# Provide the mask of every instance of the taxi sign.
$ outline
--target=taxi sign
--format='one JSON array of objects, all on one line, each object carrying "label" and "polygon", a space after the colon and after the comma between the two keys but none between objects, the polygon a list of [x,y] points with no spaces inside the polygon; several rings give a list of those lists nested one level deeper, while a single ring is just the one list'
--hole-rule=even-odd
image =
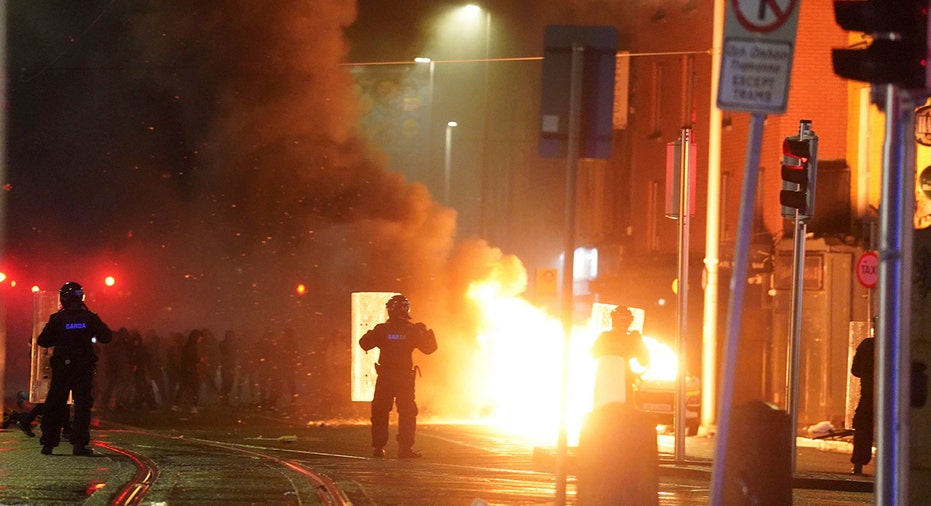
[{"label": "taxi sign", "polygon": [[730,0],[726,8],[720,79],[717,101],[719,109],[757,113],[783,113],[787,110],[790,78],[798,21],[798,0]]},{"label": "taxi sign", "polygon": [[867,288],[873,288],[877,285],[879,276],[879,258],[876,252],[870,251],[865,251],[858,259],[856,263],[856,276],[861,285]]}]

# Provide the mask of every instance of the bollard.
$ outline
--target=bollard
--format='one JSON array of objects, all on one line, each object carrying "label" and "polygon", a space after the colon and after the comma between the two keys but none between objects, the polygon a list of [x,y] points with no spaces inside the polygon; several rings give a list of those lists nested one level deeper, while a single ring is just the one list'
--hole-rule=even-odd
[{"label": "bollard", "polygon": [[792,439],[795,435],[791,425],[791,418],[786,411],[777,409],[762,401],[751,401],[733,408],[729,429],[730,433],[726,451],[727,464],[724,471],[723,504],[729,506],[741,505],[782,506],[792,506]]},{"label": "bollard", "polygon": [[577,456],[577,503],[582,506],[633,505],[658,505],[658,468],[656,427],[648,415],[620,403],[610,403],[593,410],[586,418],[580,434]]}]

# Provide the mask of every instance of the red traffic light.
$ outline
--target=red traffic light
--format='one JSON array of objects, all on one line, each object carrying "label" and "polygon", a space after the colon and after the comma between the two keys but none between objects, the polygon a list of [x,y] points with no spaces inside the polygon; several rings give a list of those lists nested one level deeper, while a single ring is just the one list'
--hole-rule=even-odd
[{"label": "red traffic light", "polygon": [[864,48],[832,49],[832,61],[835,74],[844,78],[865,82],[898,85],[912,89],[929,88],[930,84],[927,69],[928,39],[928,0],[836,0],[834,4],[835,18],[838,24],[846,30],[864,32],[873,36],[873,42]]},{"label": "red traffic light", "polygon": [[810,121],[803,120],[798,136],[786,137],[783,142],[783,160],[781,168],[781,175],[783,182],[780,194],[780,203],[782,207],[782,215],[789,219],[797,218],[803,220],[811,219],[814,209],[814,196],[817,162],[817,143],[818,139],[810,128]]}]

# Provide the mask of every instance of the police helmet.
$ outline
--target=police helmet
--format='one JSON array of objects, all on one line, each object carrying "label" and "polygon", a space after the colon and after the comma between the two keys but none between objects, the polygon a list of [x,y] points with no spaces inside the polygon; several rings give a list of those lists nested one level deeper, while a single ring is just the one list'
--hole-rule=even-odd
[{"label": "police helmet", "polygon": [[410,303],[407,297],[399,294],[391,297],[386,303],[386,307],[389,317],[396,318],[410,319]]},{"label": "police helmet", "polygon": [[635,318],[632,311],[627,307],[619,306],[610,313],[610,315],[614,329],[622,326],[622,323],[626,323],[621,330],[626,330],[633,322]]},{"label": "police helmet", "polygon": [[60,297],[60,303],[63,307],[75,303],[83,303],[85,296],[83,288],[79,283],[69,281],[62,286],[59,291]]}]

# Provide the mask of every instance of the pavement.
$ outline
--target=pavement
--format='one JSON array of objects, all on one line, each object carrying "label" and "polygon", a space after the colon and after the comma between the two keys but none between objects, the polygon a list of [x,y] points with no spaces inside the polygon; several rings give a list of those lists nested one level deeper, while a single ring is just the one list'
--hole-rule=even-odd
[{"label": "pavement", "polygon": [[[864,467],[862,475],[851,475],[852,465],[849,460],[852,450],[852,443],[847,439],[814,439],[806,437],[796,437],[796,457],[793,476],[793,488],[872,493],[873,489],[875,468],[872,463]],[[660,435],[658,442],[660,454],[660,474],[711,479],[712,458],[715,448],[715,439],[711,437],[686,437],[684,458],[676,458],[674,435]],[[760,463],[760,470],[765,473],[769,463]],[[761,440],[765,440],[768,434],[760,433]]]},{"label": "pavement", "polygon": [[[41,455],[38,437],[29,438],[14,426],[0,432],[0,505],[15,504],[111,504],[111,497],[139,471],[131,458],[114,450],[111,445],[125,448],[129,443],[121,440],[120,431],[92,431],[92,437],[96,440],[94,457],[71,456],[71,446],[65,442],[55,449],[53,456]],[[792,484],[793,489],[835,491],[846,493],[867,494],[867,503],[873,489],[873,464],[866,466],[862,476],[851,476],[849,459],[851,444],[848,440],[814,439],[799,437],[796,443],[796,461]],[[659,435],[659,476],[666,482],[681,480],[705,482],[711,479],[715,438],[698,436],[686,438],[684,455],[677,458],[675,454],[675,436]],[[534,460],[553,458],[552,451],[536,449]],[[762,462],[759,468],[764,474],[769,463]],[[764,442],[767,434],[760,434]]]},{"label": "pavement", "polygon": [[94,446],[95,456],[72,456],[72,446],[64,440],[62,445],[54,449],[53,455],[42,455],[38,436],[30,439],[17,428],[12,426],[0,432],[0,505],[26,505],[71,504],[104,505],[110,504],[110,498],[114,492],[121,489],[133,476],[137,470],[131,461],[114,452]]}]

